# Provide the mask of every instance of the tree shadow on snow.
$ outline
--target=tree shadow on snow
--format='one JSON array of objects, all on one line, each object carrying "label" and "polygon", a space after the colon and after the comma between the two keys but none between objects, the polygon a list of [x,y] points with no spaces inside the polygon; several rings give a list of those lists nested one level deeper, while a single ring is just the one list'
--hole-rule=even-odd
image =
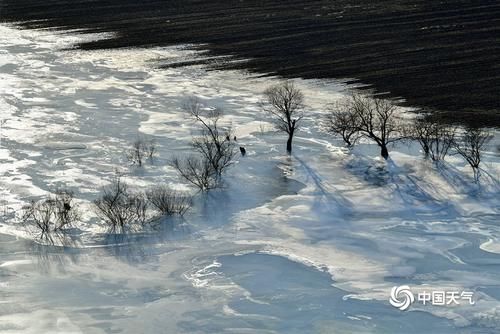
[{"label": "tree shadow on snow", "polygon": [[409,212],[413,214],[420,213],[440,213],[446,216],[454,216],[458,215],[458,211],[454,203],[444,197],[443,190],[437,185],[433,183],[431,178],[420,176],[416,173],[416,166],[407,164],[402,165],[398,165],[390,157],[387,161],[363,156],[352,157],[345,165],[347,171],[364,183],[370,187],[389,189],[396,197],[402,201],[404,212]]},{"label": "tree shadow on snow", "polygon": [[477,181],[470,175],[465,174],[452,165],[447,163],[439,163],[436,167],[440,175],[447,183],[447,184],[453,188],[455,192],[469,197],[478,198],[480,197],[485,198],[498,195],[500,191],[500,184],[497,178],[483,168],[479,169],[480,176]]},{"label": "tree shadow on snow", "polygon": [[325,181],[323,177],[312,168],[303,160],[295,155],[294,154],[294,159],[299,162],[301,166],[304,170],[306,175],[306,181],[312,181],[316,189],[319,196],[315,196],[315,200],[313,209],[323,212],[334,213],[344,215],[349,215],[352,211],[352,203],[337,191],[335,191],[334,186]]}]

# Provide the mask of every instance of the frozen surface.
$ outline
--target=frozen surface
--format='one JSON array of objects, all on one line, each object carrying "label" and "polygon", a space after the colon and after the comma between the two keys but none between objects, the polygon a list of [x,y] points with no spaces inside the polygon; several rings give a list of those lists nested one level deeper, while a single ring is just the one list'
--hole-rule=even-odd
[{"label": "frozen surface", "polygon": [[[389,163],[381,162],[373,145],[363,144],[348,153],[337,140],[321,132],[317,121],[325,104],[341,97],[345,88],[331,81],[296,81],[307,97],[308,113],[303,130],[297,134],[293,157],[284,155],[284,136],[274,133],[258,107],[259,95],[275,79],[254,77],[242,72],[208,72],[198,66],[157,71],[152,68],[155,59],[171,59],[172,63],[193,56],[190,51],[175,48],[92,52],[60,51],[79,39],[107,36],[57,35],[51,32],[24,31],[0,25],[0,113],[1,117],[0,196],[2,207],[0,227],[0,333],[444,333],[497,333],[500,329],[500,221],[498,136],[489,146],[484,159],[485,170],[480,187],[471,185],[471,171],[456,155],[439,169],[422,160],[416,147],[402,145],[392,149]],[[92,213],[90,203],[118,168],[129,183],[143,187],[163,181],[179,188],[186,188],[166,164],[169,158],[186,150],[196,126],[185,117],[179,106],[185,97],[193,93],[226,111],[225,123],[232,124],[239,142],[249,153],[228,172],[226,189],[196,198],[195,208],[182,220],[168,221],[157,230],[128,235],[107,235]],[[85,221],[75,233],[79,237],[66,247],[45,247],[30,240],[12,217],[25,202],[61,187],[71,188],[79,199]],[[404,284],[420,289],[474,291],[476,304],[445,307],[414,304],[408,312],[400,312],[388,303],[391,287]],[[159,155],[154,164],[139,168],[128,166],[124,152],[139,134],[157,139]]]}]

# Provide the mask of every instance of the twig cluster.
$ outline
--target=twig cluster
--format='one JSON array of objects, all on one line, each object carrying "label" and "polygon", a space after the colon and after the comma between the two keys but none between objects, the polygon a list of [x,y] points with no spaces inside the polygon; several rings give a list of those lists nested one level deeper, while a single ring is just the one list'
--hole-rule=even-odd
[{"label": "twig cluster", "polygon": [[233,163],[235,155],[235,145],[231,139],[231,129],[227,127],[224,128],[219,125],[223,113],[221,109],[217,108],[205,107],[197,97],[191,97],[183,104],[183,110],[189,114],[191,118],[201,125],[200,135],[194,137],[191,144],[196,154],[182,158],[176,157],[170,161],[170,166],[177,170],[180,176],[200,190],[205,191],[222,186],[222,177],[224,173]]},{"label": "twig cluster", "polygon": [[143,138],[139,137],[132,143],[132,147],[126,152],[126,157],[133,165],[137,165],[141,167],[146,159],[152,161],[156,153],[156,144],[154,139],[147,140]]},{"label": "twig cluster", "polygon": [[68,228],[72,227],[80,218],[79,212],[72,192],[64,190],[65,191],[57,191],[54,195],[50,195],[48,198],[36,201],[34,200],[24,207],[20,218],[21,222],[27,229],[30,232],[37,235],[41,239],[51,241],[54,234],[61,233]]},{"label": "twig cluster", "polygon": [[103,195],[94,201],[94,206],[96,213],[109,227],[111,231],[123,231],[134,227],[138,224],[143,225],[149,222],[153,222],[159,217],[177,214],[183,216],[192,205],[192,199],[190,195],[172,190],[164,185],[155,186],[145,192],[137,191],[131,191],[129,186],[118,175],[109,186],[103,188]]}]

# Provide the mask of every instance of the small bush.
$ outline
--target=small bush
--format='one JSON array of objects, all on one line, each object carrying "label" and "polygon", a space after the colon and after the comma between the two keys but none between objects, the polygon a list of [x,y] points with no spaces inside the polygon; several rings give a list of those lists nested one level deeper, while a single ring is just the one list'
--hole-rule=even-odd
[{"label": "small bush", "polygon": [[140,192],[136,192],[128,195],[131,202],[132,208],[135,212],[136,218],[136,222],[141,223],[139,224],[144,225],[148,220],[148,207],[149,209],[148,201],[144,193]]},{"label": "small bush", "polygon": [[80,215],[77,208],[76,204],[74,200],[74,196],[73,192],[64,190],[60,191],[57,191],[54,199],[56,206],[56,211],[58,230],[62,229],[66,227],[71,227],[80,219]]},{"label": "small bush", "polygon": [[112,231],[119,229],[123,231],[127,228],[138,222],[145,223],[147,219],[147,202],[144,195],[141,193],[131,193],[127,184],[122,181],[120,177],[117,177],[110,186],[104,188],[102,196],[94,201],[94,205],[97,215],[106,222]]},{"label": "small bush", "polygon": [[128,150],[126,155],[128,160],[134,165],[142,166],[145,160],[149,159],[151,162],[156,153],[156,144],[153,139],[149,140],[143,138],[139,138],[132,143],[132,147]]},{"label": "small bush", "polygon": [[146,192],[147,198],[154,208],[162,214],[168,216],[176,214],[183,215],[188,211],[192,204],[192,197],[185,193],[174,190],[165,185],[161,185],[152,188]]},{"label": "small bush", "polygon": [[55,223],[56,215],[55,203],[50,200],[43,200],[39,201],[32,201],[27,206],[23,207],[23,211],[21,220],[24,225],[29,229],[34,228],[33,232],[39,234],[40,239],[49,239],[51,232],[55,231],[56,229]]},{"label": "small bush", "polygon": [[40,239],[52,240],[52,234],[61,232],[65,229],[74,225],[80,219],[76,203],[74,203],[74,197],[72,192],[68,191],[57,191],[53,196],[37,201],[31,201],[28,205],[23,208],[23,212],[21,218],[21,222],[32,232],[39,235]]}]

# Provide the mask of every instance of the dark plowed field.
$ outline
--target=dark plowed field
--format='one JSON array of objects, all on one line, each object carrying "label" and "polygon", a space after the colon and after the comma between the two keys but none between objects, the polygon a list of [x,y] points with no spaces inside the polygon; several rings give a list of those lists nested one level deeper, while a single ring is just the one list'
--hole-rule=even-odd
[{"label": "dark plowed field", "polygon": [[249,59],[245,62],[230,62],[219,66],[234,68],[245,68],[256,72],[277,74],[286,77],[355,79],[364,84],[370,84],[379,92],[389,92],[392,96],[405,98],[410,105],[437,109],[445,120],[477,125],[500,126],[500,1],[471,1],[449,0],[445,1],[347,0],[286,1],[266,0],[261,1],[249,0],[185,0],[181,1],[149,0],[0,0],[0,20],[6,22],[20,22],[23,27],[30,28],[84,29],[93,32],[117,32],[116,38],[81,44],[81,49],[92,49],[166,45],[185,43],[203,43],[210,55],[230,55],[237,59]]}]

